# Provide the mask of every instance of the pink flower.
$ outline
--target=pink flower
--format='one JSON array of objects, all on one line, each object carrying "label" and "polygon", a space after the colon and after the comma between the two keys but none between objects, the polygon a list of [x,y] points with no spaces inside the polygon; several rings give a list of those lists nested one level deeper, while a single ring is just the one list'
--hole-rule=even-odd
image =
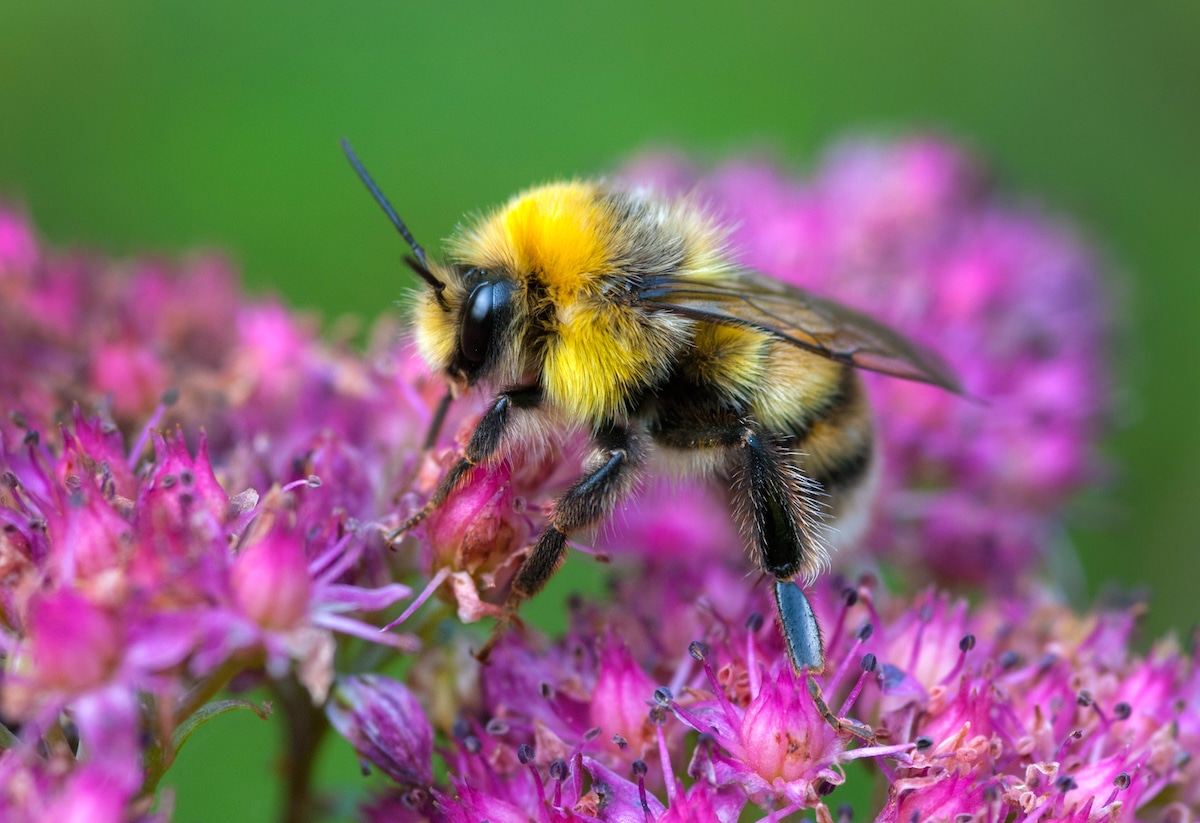
[{"label": "pink flower", "polygon": [[81,692],[104,683],[114,671],[120,659],[123,642],[122,627],[118,619],[105,608],[97,606],[69,590],[63,590],[37,599],[30,607],[28,635],[31,640],[34,675],[41,686],[69,693]]},{"label": "pink flower", "polygon": [[234,561],[230,575],[234,598],[238,605],[250,619],[269,630],[285,630],[295,627],[308,613],[312,583],[302,542],[294,535],[274,530],[261,539],[242,550]]}]

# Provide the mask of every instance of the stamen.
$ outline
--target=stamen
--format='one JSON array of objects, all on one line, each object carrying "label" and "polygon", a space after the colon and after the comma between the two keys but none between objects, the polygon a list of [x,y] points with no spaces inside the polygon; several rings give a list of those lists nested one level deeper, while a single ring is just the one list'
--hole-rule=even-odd
[{"label": "stamen", "polygon": [[550,764],[549,769],[549,775],[555,782],[553,805],[560,808],[562,801],[562,783],[570,776],[571,772],[568,764],[565,760],[557,759]]},{"label": "stamen", "polygon": [[336,542],[325,552],[310,562],[308,569],[309,575],[320,585],[330,585],[357,561],[365,547],[365,541],[360,541],[355,551],[345,551],[356,536],[354,532],[349,532]]},{"label": "stamen", "polygon": [[[738,728],[741,722],[737,715],[724,690],[720,685],[707,657],[708,649],[705,644],[695,641],[689,647],[693,657],[701,661],[710,686],[722,709],[724,715],[731,728]],[[672,706],[672,710],[679,714],[681,709],[677,704]],[[701,728],[702,724],[695,727]],[[692,719],[688,718],[689,724]]]},{"label": "stamen", "polygon": [[282,487],[282,491],[287,492],[291,491],[296,488],[305,487],[314,489],[319,488],[322,484],[321,478],[314,474],[307,475],[307,477],[293,481]]},{"label": "stamen", "polygon": [[128,456],[128,463],[131,468],[136,468],[138,459],[145,449],[153,432],[159,425],[167,409],[175,404],[179,398],[179,390],[173,388],[166,391],[161,397],[160,402],[142,430]]},{"label": "stamen", "polygon": [[[541,811],[539,816],[543,823],[550,823],[548,812],[546,808],[546,799],[545,786],[535,762],[535,750],[528,744],[522,744],[518,749],[518,758],[520,762],[528,767],[533,776],[539,800],[538,805]],[[479,740],[473,736],[467,740]]]},{"label": "stamen", "polygon": [[875,670],[877,666],[877,660],[875,655],[871,653],[867,653],[860,661],[860,666],[861,672],[859,678],[844,702],[838,714],[843,717],[854,704],[861,692],[868,678]]},{"label": "stamen", "polygon": [[442,567],[431,579],[422,591],[398,618],[380,629],[380,632],[384,632],[406,621],[416,610],[420,608],[451,574],[449,567]]},{"label": "stamen", "polygon": [[868,622],[861,627],[856,634],[854,642],[830,677],[826,685],[830,694],[835,694],[840,687],[841,683],[847,672],[851,671],[851,661],[858,654],[862,644],[873,635],[873,624]]},{"label": "stamen", "polygon": [[973,634],[967,633],[959,642],[960,655],[957,660],[954,667],[939,681],[941,685],[948,684],[954,680],[964,668],[967,653],[976,647],[976,639]]},{"label": "stamen", "polygon": [[856,589],[848,586],[841,591],[841,604],[832,631],[828,636],[828,642],[831,648],[836,646],[842,635],[845,623],[849,610],[858,603],[859,597]]},{"label": "stamen", "polygon": [[1060,763],[1064,761],[1068,750],[1083,737],[1083,730],[1076,729],[1070,732],[1061,745],[1057,753],[1056,758]]},{"label": "stamen", "polygon": [[645,776],[648,770],[646,763],[640,759],[636,759],[632,765],[631,770],[638,783],[639,801],[647,823],[653,823],[649,805],[645,783]]}]

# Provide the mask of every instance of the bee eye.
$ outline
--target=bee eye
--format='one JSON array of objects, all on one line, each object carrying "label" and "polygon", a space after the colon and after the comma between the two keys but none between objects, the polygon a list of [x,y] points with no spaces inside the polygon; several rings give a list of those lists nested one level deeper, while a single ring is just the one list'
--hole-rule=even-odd
[{"label": "bee eye", "polygon": [[510,296],[510,290],[507,284],[500,282],[483,282],[476,286],[469,296],[461,319],[459,344],[461,354],[469,363],[480,364],[486,359],[495,329],[497,312],[505,308]]}]

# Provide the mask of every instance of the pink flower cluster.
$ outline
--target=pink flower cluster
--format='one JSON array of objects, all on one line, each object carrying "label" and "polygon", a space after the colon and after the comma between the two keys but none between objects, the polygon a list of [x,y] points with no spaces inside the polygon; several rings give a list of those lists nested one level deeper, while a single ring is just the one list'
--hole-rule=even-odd
[{"label": "pink flower cluster", "polygon": [[155,785],[196,723],[234,704],[210,702],[233,676],[294,677],[320,706],[334,678],[335,634],[354,635],[408,654],[421,645],[411,634],[383,633],[363,619],[410,595],[408,587],[395,583],[375,520],[388,510],[380,495],[388,462],[362,460],[364,451],[414,463],[417,420],[429,410],[414,381],[395,372],[386,353],[376,361],[331,349],[279,305],[246,303],[222,263],[204,258],[177,269],[149,261],[125,268],[86,256],[56,257],[41,250],[20,215],[0,210],[0,467],[0,648],[5,663],[0,701],[7,750],[0,759],[0,818],[118,820],[147,812]]},{"label": "pink flower cluster", "polygon": [[[237,708],[268,712],[224,691],[227,685],[266,684],[276,699],[269,721],[318,741],[326,723],[394,786],[364,799],[360,815],[376,821],[715,821],[796,819],[810,808],[822,823],[849,820],[847,783],[870,784],[876,805],[854,811],[883,822],[1192,820],[1200,811],[1200,680],[1192,650],[1161,640],[1146,656],[1133,653],[1134,609],[1074,615],[1036,574],[1070,494],[1102,474],[1094,449],[1107,412],[1106,317],[1094,260],[1062,226],[999,201],[964,154],[939,141],[845,145],[804,182],[763,165],[737,164],[703,176],[682,162],[654,157],[627,170],[628,178],[672,191],[695,190],[737,226],[732,239],[743,263],[865,310],[943,353],[958,369],[973,400],[887,377],[870,380],[887,468],[868,554],[843,553],[810,595],[824,631],[829,667],[821,677],[796,676],[786,659],[767,586],[759,584],[714,488],[652,486],[617,516],[595,551],[616,557],[606,602],[574,601],[566,634],[552,641],[513,630],[483,668],[470,656],[481,636],[460,626],[492,615],[555,495],[575,477],[579,461],[569,437],[475,471],[413,535],[389,551],[381,535],[422,504],[479,416],[478,403],[455,403],[438,444],[421,448],[444,387],[415,360],[391,320],[380,321],[363,355],[272,301],[246,299],[220,261],[115,263],[45,251],[20,215],[0,208],[0,819],[166,820],[171,804],[156,787],[183,742],[210,718]],[[288,816],[304,820],[319,807],[306,793],[313,752],[288,751]],[[899,569],[907,590],[890,593],[870,574],[848,571],[861,563]],[[927,584],[983,584],[972,606]],[[378,672],[398,654],[406,659],[404,682]]]},{"label": "pink flower cluster", "polygon": [[[819,684],[832,709],[873,728],[875,741],[855,747],[855,738],[833,729],[788,664],[778,633],[762,619],[771,602],[766,587],[747,588],[733,567],[718,567],[684,585],[659,569],[620,585],[611,604],[579,606],[566,636],[551,645],[509,637],[481,676],[480,705],[457,719],[440,754],[455,775],[450,788],[424,794],[407,785],[367,807],[371,820],[534,821],[737,821],[750,804],[774,820],[811,807],[820,821],[833,819],[850,762],[869,759],[885,788],[876,820],[1073,820],[1189,819],[1200,807],[1200,768],[1192,757],[1200,743],[1200,674],[1169,639],[1141,658],[1129,651],[1134,614],[1112,611],[1079,618],[1045,591],[1030,599],[994,599],[975,609],[931,589],[911,598],[877,597],[870,580],[820,583],[815,604],[827,628],[831,668]],[[415,763],[430,763],[436,750],[428,737]],[[709,591],[740,591],[736,599],[716,600]],[[681,655],[673,637],[692,637]],[[453,655],[440,664],[454,670]]]}]

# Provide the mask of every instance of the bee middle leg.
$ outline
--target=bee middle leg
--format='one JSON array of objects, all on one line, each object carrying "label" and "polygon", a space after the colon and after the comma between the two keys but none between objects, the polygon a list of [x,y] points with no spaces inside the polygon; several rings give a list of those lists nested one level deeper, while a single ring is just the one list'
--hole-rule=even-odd
[{"label": "bee middle leg", "polygon": [[636,480],[636,475],[645,458],[645,447],[640,435],[629,428],[613,426],[595,435],[593,450],[585,463],[585,473],[556,501],[550,523],[542,532],[537,542],[516,573],[504,606],[504,613],[495,626],[489,639],[475,655],[483,663],[509,624],[514,621],[519,604],[540,592],[558,570],[565,558],[568,540],[571,533],[590,526],[603,519],[630,490]]}]

